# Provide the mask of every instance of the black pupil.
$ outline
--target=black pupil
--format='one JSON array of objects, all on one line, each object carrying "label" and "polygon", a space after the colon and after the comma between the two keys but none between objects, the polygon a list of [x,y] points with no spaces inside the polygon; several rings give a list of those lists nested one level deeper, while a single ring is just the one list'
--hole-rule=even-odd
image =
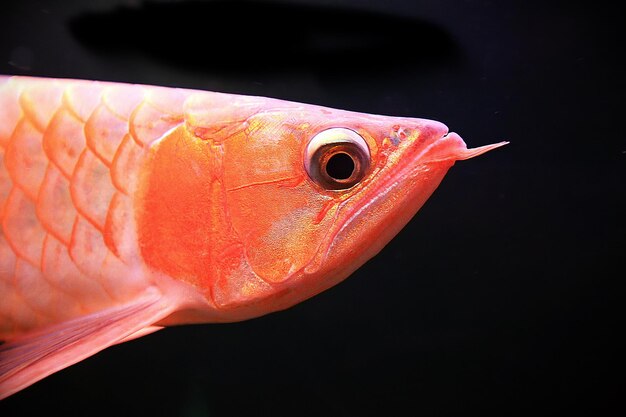
[{"label": "black pupil", "polygon": [[326,172],[328,176],[336,180],[344,180],[350,178],[354,170],[355,166],[353,159],[349,155],[345,153],[340,152],[333,155],[328,159],[326,166]]}]

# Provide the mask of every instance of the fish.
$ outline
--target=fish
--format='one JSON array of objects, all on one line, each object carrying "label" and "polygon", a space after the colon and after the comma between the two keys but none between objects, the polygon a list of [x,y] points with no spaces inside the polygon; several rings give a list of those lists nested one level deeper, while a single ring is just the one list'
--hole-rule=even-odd
[{"label": "fish", "polygon": [[469,159],[504,145],[507,141],[469,149],[463,140],[438,121],[416,118],[373,115],[267,98],[176,88],[94,81],[13,76],[0,76],[0,398],[5,398],[50,375],[106,348],[175,325],[242,321],[291,307],[339,283],[377,253],[399,232],[424,204],[456,161]]}]

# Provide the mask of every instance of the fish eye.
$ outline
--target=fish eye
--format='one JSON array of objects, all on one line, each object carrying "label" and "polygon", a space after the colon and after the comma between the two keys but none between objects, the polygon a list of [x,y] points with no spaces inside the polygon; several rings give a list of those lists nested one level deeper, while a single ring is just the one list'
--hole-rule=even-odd
[{"label": "fish eye", "polygon": [[306,149],[305,158],[305,168],[310,178],[325,189],[334,190],[341,190],[348,189],[354,186],[365,176],[370,164],[370,153],[368,145],[360,135],[350,129],[342,128],[332,128],[323,131],[312,137]]}]

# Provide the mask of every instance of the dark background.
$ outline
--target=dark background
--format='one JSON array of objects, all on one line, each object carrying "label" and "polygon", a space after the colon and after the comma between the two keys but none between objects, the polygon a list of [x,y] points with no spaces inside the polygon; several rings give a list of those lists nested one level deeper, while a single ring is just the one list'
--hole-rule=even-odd
[{"label": "dark background", "polygon": [[15,1],[0,11],[0,73],[133,82],[275,97],[371,113],[429,118],[445,122],[473,147],[508,139],[512,144],[474,160],[458,163],[413,221],[381,253],[342,284],[287,311],[242,323],[173,328],[112,348],[52,376],[0,403],[1,416],[128,416],[294,416],[625,415],[623,352],[626,227],[626,140],[624,132],[624,15],[603,2],[539,1],[362,1],[203,2],[77,1]]}]

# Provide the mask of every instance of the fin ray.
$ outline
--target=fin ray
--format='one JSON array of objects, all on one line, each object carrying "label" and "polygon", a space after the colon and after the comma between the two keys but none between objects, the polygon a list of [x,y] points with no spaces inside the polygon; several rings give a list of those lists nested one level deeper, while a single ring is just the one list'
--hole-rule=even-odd
[{"label": "fin ray", "polygon": [[153,293],[128,304],[95,313],[51,326],[41,330],[26,334],[6,342],[0,346],[0,400],[24,388],[53,373],[78,362],[112,345],[150,333],[146,328],[152,330],[151,326],[171,313],[175,309],[161,294]]}]

